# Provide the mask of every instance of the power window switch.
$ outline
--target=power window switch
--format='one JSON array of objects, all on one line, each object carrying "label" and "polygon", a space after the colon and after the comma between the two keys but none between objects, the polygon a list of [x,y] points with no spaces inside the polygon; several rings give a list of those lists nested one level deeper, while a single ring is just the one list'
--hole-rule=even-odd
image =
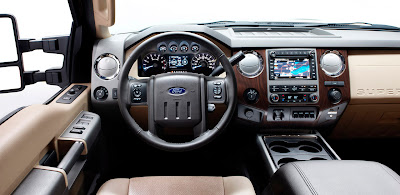
[{"label": "power window switch", "polygon": [[70,132],[70,133],[81,134],[84,132],[80,129],[72,129]]},{"label": "power window switch", "polygon": [[89,122],[91,121],[84,120],[80,120],[76,123],[79,125],[89,125]]},{"label": "power window switch", "polygon": [[87,115],[84,114],[81,118],[88,119],[93,119],[93,116]]},{"label": "power window switch", "polygon": [[74,126],[73,129],[85,130],[87,128],[80,126]]}]

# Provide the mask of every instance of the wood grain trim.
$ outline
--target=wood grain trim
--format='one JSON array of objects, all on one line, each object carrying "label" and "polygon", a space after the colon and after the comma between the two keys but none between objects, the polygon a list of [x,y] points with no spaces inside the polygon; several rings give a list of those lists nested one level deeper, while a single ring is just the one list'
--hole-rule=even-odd
[{"label": "wood grain trim", "polygon": [[[239,70],[237,65],[233,67],[235,74],[237,82],[237,91],[238,103],[251,106],[256,107],[260,109],[267,110],[269,105],[267,92],[268,92],[267,78],[266,57],[266,50],[253,50],[255,51],[261,55],[263,59],[263,66],[264,66],[262,71],[257,77],[249,78],[241,74]],[[244,95],[244,93],[247,88],[252,88],[256,89],[259,93],[259,99],[256,103],[252,104],[248,104],[245,100]]]},{"label": "wood grain trim", "polygon": [[[334,50],[335,49],[317,49],[318,63],[319,91],[320,97],[318,105],[319,105],[320,110],[324,110],[336,105],[337,104],[332,104],[328,98],[328,91],[333,88],[336,88],[340,90],[342,94],[342,101],[339,103],[348,102],[350,101],[350,82],[349,71],[348,58],[348,54],[347,50],[335,50],[337,51],[344,57],[345,61],[345,65],[346,67],[344,71],[340,76],[336,77],[331,77],[325,74],[320,65],[320,59],[323,53],[324,54],[326,51],[330,50]],[[344,87],[330,87],[324,86],[324,81],[344,81],[345,85]]]}]

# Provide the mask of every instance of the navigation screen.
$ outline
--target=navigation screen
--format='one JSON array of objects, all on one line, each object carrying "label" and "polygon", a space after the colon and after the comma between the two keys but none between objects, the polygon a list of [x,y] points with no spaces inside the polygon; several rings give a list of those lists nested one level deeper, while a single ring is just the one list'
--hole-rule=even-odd
[{"label": "navigation screen", "polygon": [[275,59],[274,64],[274,75],[279,78],[305,78],[310,79],[310,70],[309,59]]},{"label": "navigation screen", "polygon": [[174,69],[185,68],[189,63],[189,57],[185,55],[176,55],[172,56],[169,56],[168,59],[168,67],[172,69]]}]

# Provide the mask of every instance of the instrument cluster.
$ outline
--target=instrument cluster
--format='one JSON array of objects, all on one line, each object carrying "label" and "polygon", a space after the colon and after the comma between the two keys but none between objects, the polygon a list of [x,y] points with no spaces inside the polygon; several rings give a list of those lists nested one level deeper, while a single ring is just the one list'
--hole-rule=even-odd
[{"label": "instrument cluster", "polygon": [[158,74],[170,72],[192,72],[201,74],[208,75],[215,69],[219,62],[215,56],[204,47],[195,42],[191,42],[184,40],[170,40],[172,41],[161,42],[147,50],[138,60],[138,72],[139,76],[143,77],[147,77]]}]

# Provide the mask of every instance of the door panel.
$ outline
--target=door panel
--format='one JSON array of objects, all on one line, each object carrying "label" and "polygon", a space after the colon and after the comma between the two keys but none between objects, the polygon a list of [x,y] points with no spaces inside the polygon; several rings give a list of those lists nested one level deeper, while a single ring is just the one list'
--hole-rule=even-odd
[{"label": "door panel", "polygon": [[[48,105],[32,105],[22,110],[6,121],[0,127],[0,194],[10,194],[39,161],[50,148],[55,149],[58,154],[57,139],[62,133],[81,111],[88,110],[88,105],[90,97],[90,84],[81,84],[89,87],[80,94],[74,102],[70,104],[64,104],[56,103],[56,100],[62,96],[64,92],[57,97]],[[69,90],[73,84],[65,90]]]}]

